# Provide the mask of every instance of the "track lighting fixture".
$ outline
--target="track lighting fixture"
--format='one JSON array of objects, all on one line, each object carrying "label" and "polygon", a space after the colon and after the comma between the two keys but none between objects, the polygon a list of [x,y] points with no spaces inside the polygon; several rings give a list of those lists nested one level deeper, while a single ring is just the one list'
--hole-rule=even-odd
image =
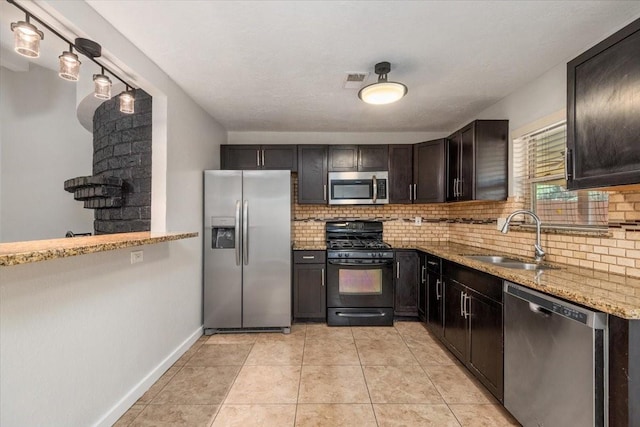
[{"label": "track lighting fixture", "polygon": [[135,111],[134,107],[135,103],[135,98],[133,90],[127,85],[126,90],[121,93],[119,97],[120,105],[120,112],[127,114],[133,114]]},{"label": "track lighting fixture", "polygon": [[84,38],[77,38],[72,42],[43,21],[26,10],[23,6],[18,4],[13,0],[6,0],[25,13],[25,21],[11,22],[11,29],[14,33],[15,41],[15,52],[30,58],[38,58],[40,41],[44,39],[44,34],[29,22],[32,18],[49,31],[65,42],[69,44],[69,50],[62,53],[59,57],[59,76],[65,80],[78,81],[81,62],[74,50],[86,57],[101,68],[101,73],[93,75],[95,97],[106,100],[111,98],[112,80],[105,74],[107,72],[125,85],[127,89],[120,94],[120,111],[129,114],[134,113],[135,97],[135,89],[115,73],[95,59],[101,57],[101,46],[97,42]]},{"label": "track lighting fixture", "polygon": [[25,21],[19,21],[11,24],[11,29],[14,33],[14,50],[19,54],[27,57],[34,58],[39,57],[39,48],[40,40],[44,39],[44,35],[43,32],[38,30],[35,26],[30,23],[30,16],[27,12]]},{"label": "track lighting fixture", "polygon": [[389,82],[387,79],[387,75],[390,71],[390,62],[381,62],[376,64],[374,70],[377,75],[378,73],[378,82],[364,87],[359,91],[358,95],[360,99],[367,103],[377,105],[389,104],[399,100],[407,94],[408,90],[404,84],[396,82]]},{"label": "track lighting fixture", "polygon": [[81,63],[77,55],[73,51],[73,45],[70,44],[69,51],[64,51],[59,57],[59,76],[64,79],[70,81],[78,81],[79,77],[79,71]]},{"label": "track lighting fixture", "polygon": [[111,93],[112,83],[109,77],[105,75],[105,71],[104,68],[101,68],[101,74],[93,74],[94,88],[94,95],[96,98],[103,99],[107,100],[111,98]]}]

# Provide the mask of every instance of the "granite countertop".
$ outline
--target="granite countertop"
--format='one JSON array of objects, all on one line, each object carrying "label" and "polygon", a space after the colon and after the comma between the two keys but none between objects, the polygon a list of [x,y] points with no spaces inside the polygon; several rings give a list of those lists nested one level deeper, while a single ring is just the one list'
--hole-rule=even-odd
[{"label": "granite countertop", "polygon": [[198,232],[180,233],[168,233],[134,232],[80,237],[6,243],[0,243],[0,266],[10,266],[86,254],[144,245],[197,237]]},{"label": "granite countertop", "polygon": [[559,268],[546,270],[534,271],[512,269],[467,258],[463,255],[500,255],[522,259],[508,254],[470,246],[448,243],[399,243],[392,247],[397,248],[405,247],[420,250],[463,265],[467,266],[548,294],[560,297],[609,314],[628,319],[640,319],[640,279],[584,268],[575,267],[562,264],[547,263]]}]

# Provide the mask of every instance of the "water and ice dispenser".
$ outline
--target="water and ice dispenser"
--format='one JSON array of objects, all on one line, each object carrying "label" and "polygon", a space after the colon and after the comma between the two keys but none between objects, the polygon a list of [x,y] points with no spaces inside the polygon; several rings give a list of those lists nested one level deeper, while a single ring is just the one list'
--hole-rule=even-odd
[{"label": "water and ice dispenser", "polygon": [[212,234],[211,249],[232,249],[236,247],[235,234],[236,225],[234,217],[211,217],[211,224]]}]

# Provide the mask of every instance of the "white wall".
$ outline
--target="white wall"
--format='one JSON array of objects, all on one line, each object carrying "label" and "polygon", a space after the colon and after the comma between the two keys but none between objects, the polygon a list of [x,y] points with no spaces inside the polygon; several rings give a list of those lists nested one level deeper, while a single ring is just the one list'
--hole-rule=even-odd
[{"label": "white wall", "polygon": [[[0,426],[46,425],[51,426],[92,425],[111,425],[143,393],[202,331],[202,238],[190,239],[144,247],[144,262],[133,266],[129,264],[129,249],[11,267],[0,267]],[[219,167],[219,145],[226,142],[226,131],[201,109],[156,66],[84,2],[70,1],[46,1],[37,3],[78,35],[93,39],[103,44],[103,56],[113,61],[141,87],[153,96],[152,231],[202,231],[202,170]]]},{"label": "white wall", "polygon": [[63,237],[68,229],[77,233],[93,231],[93,210],[83,209],[83,203],[75,200],[72,194],[63,190],[64,180],[81,176],[92,175],[93,135],[82,127],[76,117],[76,86],[59,78],[54,71],[32,64],[28,72],[14,72],[4,67],[0,68],[0,113],[1,120],[0,159],[0,242],[46,239]]},{"label": "white wall", "polygon": [[448,135],[449,131],[437,132],[322,132],[246,132],[230,131],[228,136],[229,144],[342,144],[408,144],[421,142],[441,138]]}]

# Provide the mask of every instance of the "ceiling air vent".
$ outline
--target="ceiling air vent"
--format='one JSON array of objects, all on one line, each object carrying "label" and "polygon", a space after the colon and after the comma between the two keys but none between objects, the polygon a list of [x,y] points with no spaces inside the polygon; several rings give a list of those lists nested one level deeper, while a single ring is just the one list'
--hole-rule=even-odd
[{"label": "ceiling air vent", "polygon": [[368,77],[370,73],[368,72],[348,72],[345,77],[343,84],[344,89],[360,89]]}]

